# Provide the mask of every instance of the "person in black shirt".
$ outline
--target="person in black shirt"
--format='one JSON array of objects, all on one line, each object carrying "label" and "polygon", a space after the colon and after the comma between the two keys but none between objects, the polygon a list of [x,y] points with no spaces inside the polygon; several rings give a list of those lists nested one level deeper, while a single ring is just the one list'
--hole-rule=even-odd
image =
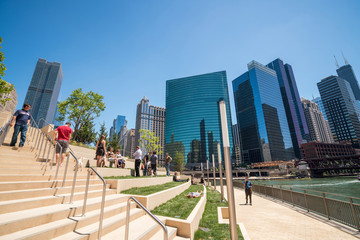
[{"label": "person in black shirt", "polygon": [[[21,136],[20,140],[19,147],[23,147],[24,144],[26,140],[26,133],[28,129],[28,127],[30,123],[31,115],[29,112],[30,108],[31,110],[31,105],[29,104],[24,104],[22,109],[18,110],[14,113],[13,118],[9,125],[10,127],[14,126],[14,131],[10,145],[11,146],[15,146],[17,140],[18,135],[21,131]],[[14,125],[15,122],[15,127]]]}]

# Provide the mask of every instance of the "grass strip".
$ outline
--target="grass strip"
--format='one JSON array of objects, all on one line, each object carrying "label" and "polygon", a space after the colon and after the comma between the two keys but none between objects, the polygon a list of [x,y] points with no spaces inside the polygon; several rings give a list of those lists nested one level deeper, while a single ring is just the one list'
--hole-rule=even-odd
[{"label": "grass strip", "polygon": [[[104,179],[131,179],[146,178],[152,178],[152,176],[142,176],[138,177],[132,176],[112,176],[108,177],[104,177]],[[159,175],[156,177],[166,177],[166,175]]]},{"label": "grass strip", "polygon": [[[227,202],[221,202],[221,194],[217,191],[209,190],[209,187],[207,190],[207,201],[204,212],[199,224],[199,229],[195,233],[194,239],[197,240],[213,239],[218,240],[230,240],[231,238],[230,233],[230,229],[229,224],[218,224],[218,218],[217,207],[226,207],[228,206]],[[237,226],[238,232],[238,239],[244,240],[243,239],[239,226]]]},{"label": "grass strip", "polygon": [[184,194],[188,194],[190,192],[194,192],[203,190],[203,186],[201,185],[191,185],[189,188],[180,194],[176,196],[176,197],[157,207],[152,211],[153,214],[162,216],[166,216],[175,218],[186,219],[190,214],[194,208],[201,198],[188,198],[184,196]]},{"label": "grass strip", "polygon": [[144,195],[149,195],[158,192],[175,187],[179,185],[184,184],[184,182],[170,182],[163,184],[155,185],[144,187],[137,187],[122,191],[120,192],[125,194]]}]

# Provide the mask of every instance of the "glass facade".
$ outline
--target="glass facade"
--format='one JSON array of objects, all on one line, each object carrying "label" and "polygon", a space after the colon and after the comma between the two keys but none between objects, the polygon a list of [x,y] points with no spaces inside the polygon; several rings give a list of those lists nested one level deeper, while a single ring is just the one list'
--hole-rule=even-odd
[{"label": "glass facade", "polygon": [[295,156],[301,160],[301,144],[310,140],[309,132],[306,120],[300,98],[295,79],[291,65],[287,64],[284,65],[283,61],[281,59],[277,59],[272,62],[266,66],[276,71],[278,80],[281,94],[286,114],[291,136],[294,148]]},{"label": "glass facade", "polygon": [[166,109],[165,132],[165,151],[174,156],[177,151],[182,153],[188,166],[192,165],[196,165],[209,159],[212,161],[212,154],[214,154],[215,161],[218,162],[217,143],[220,143],[223,158],[223,150],[219,109],[218,100],[224,100],[226,104],[229,138],[231,144],[230,149],[232,149],[232,143],[231,118],[229,102],[227,79],[225,71],[212,73],[170,80],[166,81]]},{"label": "glass facade", "polygon": [[121,115],[118,115],[116,119],[114,119],[113,125],[115,129],[117,135],[118,133],[119,135],[120,129],[121,131],[122,126],[124,126],[126,121],[126,117]]},{"label": "glass facade", "polygon": [[322,98],[318,97],[316,99],[315,97],[312,101],[316,103],[318,105],[319,109],[323,114],[325,120],[328,120],[327,115],[326,117],[326,112],[321,99]]},{"label": "glass facade", "polygon": [[31,111],[32,115],[37,123],[41,118],[45,119],[48,123],[53,123],[59,94],[62,82],[63,76],[61,65],[60,63],[54,62],[52,63],[40,58],[37,63],[31,82],[26,95],[24,103],[31,104],[32,108]]},{"label": "glass facade", "polygon": [[335,142],[348,141],[352,143],[354,147],[359,147],[360,125],[358,114],[358,107],[351,86],[349,82],[339,77],[335,76],[329,76],[317,84],[330,126],[333,136]]},{"label": "glass facade", "polygon": [[360,100],[360,91],[357,79],[351,65],[349,64],[347,64],[343,66],[336,70],[338,74],[338,76],[344,79],[349,82],[355,98],[356,100]]},{"label": "glass facade", "polygon": [[233,87],[237,119],[240,131],[240,135],[242,147],[242,161],[247,164],[258,162],[284,160],[290,160],[294,158],[294,151],[288,125],[277,76],[275,71],[257,62],[253,61],[248,64],[248,71],[232,81]]}]

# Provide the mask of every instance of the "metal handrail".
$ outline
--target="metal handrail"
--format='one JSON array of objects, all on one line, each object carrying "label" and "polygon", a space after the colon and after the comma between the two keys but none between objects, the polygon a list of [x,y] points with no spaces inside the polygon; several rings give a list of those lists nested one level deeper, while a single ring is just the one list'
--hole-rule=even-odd
[{"label": "metal handrail", "polygon": [[129,238],[129,227],[130,221],[129,223],[130,217],[130,201],[132,200],[150,216],[163,228],[164,232],[164,240],[168,240],[168,232],[166,226],[154,215],[145,207],[135,198],[130,196],[127,202],[127,210],[126,217],[125,236],[125,240],[128,240]]},{"label": "metal handrail", "polygon": [[99,221],[98,240],[100,240],[102,235],[102,229],[104,210],[105,201],[106,187],[106,182],[102,176],[92,167],[90,167],[90,169],[88,171],[87,182],[86,186],[85,195],[84,199],[82,216],[84,216],[86,211],[86,207],[87,199],[89,184],[90,174],[90,170],[92,170],[102,181],[104,185],[103,186],[102,200],[101,205],[101,209]]}]

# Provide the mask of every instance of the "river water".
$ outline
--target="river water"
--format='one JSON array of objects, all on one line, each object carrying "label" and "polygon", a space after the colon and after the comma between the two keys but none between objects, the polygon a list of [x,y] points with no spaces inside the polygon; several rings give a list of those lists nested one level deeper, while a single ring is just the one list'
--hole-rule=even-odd
[{"label": "river water", "polygon": [[338,194],[351,197],[360,198],[360,182],[357,178],[357,176],[350,177],[334,177],[322,178],[318,178],[294,179],[272,180],[252,180],[253,184],[269,185],[273,185],[277,187],[281,186],[286,189],[291,188],[296,191],[308,190],[312,190],[329,193]]}]

